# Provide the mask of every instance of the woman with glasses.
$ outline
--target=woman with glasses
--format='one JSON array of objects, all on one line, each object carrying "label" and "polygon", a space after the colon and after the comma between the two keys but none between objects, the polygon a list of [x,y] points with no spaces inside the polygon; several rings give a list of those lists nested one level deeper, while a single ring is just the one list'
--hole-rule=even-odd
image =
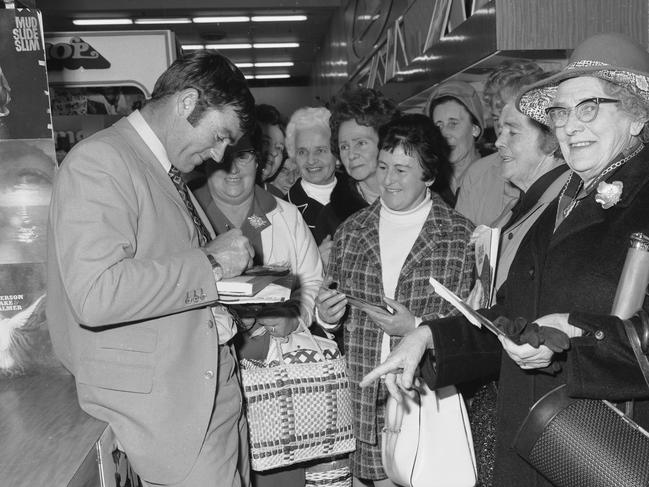
[{"label": "woman with glasses", "polygon": [[[207,183],[194,192],[196,197],[216,232],[222,233],[236,227],[248,238],[255,252],[254,265],[282,264],[290,266],[291,272],[297,276],[298,287],[293,291],[291,300],[286,306],[278,307],[275,314],[264,311],[263,315],[243,320],[246,330],[241,330],[235,341],[239,359],[266,360],[271,337],[284,337],[295,331],[310,327],[313,317],[315,299],[323,277],[323,269],[317,246],[308,228],[296,207],[274,196],[255,184],[261,143],[259,130],[252,134],[245,135],[233,146],[227,148],[222,162],[206,161]],[[252,472],[253,487],[279,486],[302,487],[305,481],[303,468],[293,468],[266,473]],[[251,315],[247,309],[246,316]]]},{"label": "woman with glasses", "polygon": [[[502,316],[514,321],[505,322],[510,339],[499,341],[488,332],[476,328],[459,318],[430,321],[405,338],[389,359],[366,378],[366,384],[386,373],[404,369],[399,379],[404,388],[411,386],[414,370],[423,355],[422,376],[432,388],[471,379],[500,370],[497,435],[493,484],[500,487],[529,486],[550,487],[550,483],[514,452],[511,446],[516,433],[532,405],[545,394],[564,383],[571,397],[609,400],[618,403],[635,399],[634,420],[646,429],[649,424],[649,394],[628,339],[637,332],[640,337],[649,332],[637,319],[629,337],[621,320],[610,315],[631,235],[636,232],[649,233],[649,130],[649,55],[644,47],[619,34],[602,34],[589,38],[576,48],[566,69],[524,89],[517,101],[521,113],[553,129],[571,173],[558,196],[542,213],[520,245],[496,306],[482,312],[492,318]],[[399,394],[392,375],[387,380],[393,393]],[[534,320],[539,327],[525,324]],[[643,308],[649,308],[646,297]]]}]

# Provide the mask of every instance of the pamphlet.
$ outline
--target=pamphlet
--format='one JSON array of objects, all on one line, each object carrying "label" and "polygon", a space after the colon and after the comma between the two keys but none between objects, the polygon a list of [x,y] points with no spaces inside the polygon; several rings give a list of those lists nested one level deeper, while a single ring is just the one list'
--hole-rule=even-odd
[{"label": "pamphlet", "polygon": [[483,225],[479,225],[474,232],[475,240],[475,256],[477,276],[476,286],[469,299],[469,304],[474,308],[488,308],[493,304],[495,297],[495,276],[498,257],[498,252],[500,233],[500,228],[493,228]]},{"label": "pamphlet", "polygon": [[507,338],[507,335],[488,319],[477,312],[469,306],[469,304],[460,298],[438,281],[431,277],[429,281],[435,292],[451,304],[474,325],[479,328],[483,326],[496,335]]}]

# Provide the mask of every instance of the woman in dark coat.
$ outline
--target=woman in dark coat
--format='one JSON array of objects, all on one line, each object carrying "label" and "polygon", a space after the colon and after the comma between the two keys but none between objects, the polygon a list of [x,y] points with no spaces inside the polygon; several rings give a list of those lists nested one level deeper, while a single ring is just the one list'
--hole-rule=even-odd
[{"label": "woman in dark coat", "polygon": [[[380,433],[383,426],[387,391],[381,383],[361,390],[358,383],[405,334],[423,320],[446,316],[453,308],[431,292],[427,278],[434,276],[459,295],[466,297],[472,282],[474,260],[469,238],[474,225],[448,206],[439,195],[429,189],[441,166],[449,164],[447,160],[449,149],[439,130],[428,117],[418,114],[400,117],[382,127],[378,168],[381,191],[380,199],[347,219],[336,232],[327,272],[327,279],[338,283],[337,291],[321,288],[316,303],[320,323],[328,328],[345,327],[344,341],[350,382],[357,449],[352,455],[352,472],[355,486],[393,487],[381,465]],[[370,308],[353,306],[346,312],[348,294],[376,305]],[[383,308],[386,304],[394,309],[394,315]]]},{"label": "woman in dark coat", "polygon": [[[649,427],[649,389],[642,376],[620,319],[609,316],[631,235],[636,232],[649,233],[649,157],[647,121],[649,117],[649,56],[642,46],[619,34],[605,34],[592,37],[576,49],[568,66],[559,73],[527,88],[518,101],[521,112],[553,128],[572,174],[557,199],[549,205],[525,237],[513,261],[498,304],[483,313],[489,317],[525,318],[538,324],[563,331],[570,337],[570,348],[563,353],[554,353],[545,344],[536,348],[504,339],[502,345],[490,333],[478,329],[457,318],[430,321],[405,338],[385,363],[366,377],[363,386],[385,373],[403,368],[403,374],[395,379],[402,388],[409,388],[420,357],[423,378],[432,387],[461,383],[500,369],[494,484],[500,487],[539,487],[552,485],[513,451],[512,442],[530,407],[547,392],[565,383],[571,397],[603,399],[618,402],[636,399],[634,419],[642,426]],[[399,394],[392,375],[388,380],[390,391]]]}]

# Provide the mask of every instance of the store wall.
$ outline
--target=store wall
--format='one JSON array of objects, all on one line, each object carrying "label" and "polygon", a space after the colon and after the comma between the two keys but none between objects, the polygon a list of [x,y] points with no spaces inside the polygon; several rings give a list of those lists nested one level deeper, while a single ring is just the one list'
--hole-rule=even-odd
[{"label": "store wall", "polygon": [[288,119],[293,112],[298,108],[305,106],[322,106],[327,99],[321,101],[318,96],[314,91],[313,87],[307,86],[303,87],[257,87],[251,89],[257,104],[263,103],[273,105]]}]

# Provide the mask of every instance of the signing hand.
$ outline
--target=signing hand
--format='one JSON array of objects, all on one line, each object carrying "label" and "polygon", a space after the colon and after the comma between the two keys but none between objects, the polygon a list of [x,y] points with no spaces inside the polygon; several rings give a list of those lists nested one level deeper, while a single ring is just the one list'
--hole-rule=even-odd
[{"label": "signing hand", "polygon": [[316,306],[319,318],[326,323],[333,324],[331,325],[338,323],[345,313],[347,302],[345,294],[339,292],[334,289],[330,289],[331,279],[327,279],[320,288],[316,301]]},{"label": "signing hand", "polygon": [[384,297],[384,301],[393,309],[394,313],[392,314],[379,308],[364,310],[371,319],[386,333],[391,336],[404,336],[416,327],[415,318],[407,308],[395,300]]},{"label": "signing hand", "polygon": [[224,278],[239,276],[248,268],[252,266],[254,251],[249,241],[242,233],[240,229],[234,229],[219,235],[208,243],[202,250],[213,255],[217,262],[221,265]]},{"label": "signing hand", "polygon": [[360,387],[366,387],[386,374],[386,385],[391,395],[396,401],[401,401],[401,391],[408,391],[412,389],[415,382],[415,375],[420,362],[427,350],[433,347],[432,334],[429,326],[420,326],[404,336],[404,337],[391,352],[385,361],[365,376],[360,383]]},{"label": "signing hand", "polygon": [[510,357],[522,369],[528,370],[544,368],[550,366],[554,352],[544,345],[540,345],[537,349],[533,347],[529,344],[525,343],[521,345],[516,344],[510,340],[499,336],[501,342],[505,351]]}]

